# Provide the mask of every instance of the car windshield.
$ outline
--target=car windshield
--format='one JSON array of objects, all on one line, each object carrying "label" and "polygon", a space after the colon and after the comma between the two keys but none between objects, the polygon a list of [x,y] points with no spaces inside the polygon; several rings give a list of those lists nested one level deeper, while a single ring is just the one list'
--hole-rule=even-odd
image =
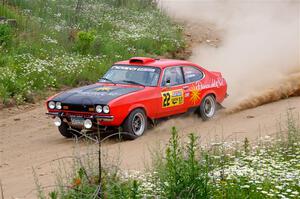
[{"label": "car windshield", "polygon": [[158,68],[147,66],[131,66],[119,65],[115,65],[111,67],[111,69],[98,81],[103,82],[119,83],[124,84],[133,84],[147,86],[157,86],[157,85],[159,78],[160,73],[160,69]]}]

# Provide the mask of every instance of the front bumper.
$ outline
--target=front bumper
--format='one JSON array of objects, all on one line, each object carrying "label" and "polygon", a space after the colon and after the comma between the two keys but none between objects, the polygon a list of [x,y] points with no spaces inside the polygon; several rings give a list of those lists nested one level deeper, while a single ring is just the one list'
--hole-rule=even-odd
[{"label": "front bumper", "polygon": [[59,117],[63,119],[64,121],[69,123],[71,117],[81,117],[85,119],[90,119],[95,123],[101,124],[99,123],[104,122],[113,122],[114,120],[114,116],[108,115],[81,115],[69,113],[57,112],[48,112],[45,114],[54,117]]},{"label": "front bumper", "polygon": [[94,116],[94,118],[98,121],[112,122],[114,120],[114,116]]}]

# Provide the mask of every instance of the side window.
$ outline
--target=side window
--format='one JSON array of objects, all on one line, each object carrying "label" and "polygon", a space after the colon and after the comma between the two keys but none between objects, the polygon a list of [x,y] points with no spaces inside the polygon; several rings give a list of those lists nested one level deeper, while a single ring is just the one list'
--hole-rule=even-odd
[{"label": "side window", "polygon": [[162,82],[162,86],[165,86],[168,79],[169,81],[170,79],[170,85],[173,86],[181,84],[185,83],[184,82],[182,72],[180,67],[168,67],[170,68],[166,68],[164,72],[164,76]]},{"label": "side window", "polygon": [[187,83],[194,82],[202,79],[203,78],[203,74],[200,70],[195,68],[196,67],[187,66],[183,66],[183,70],[186,84]]}]

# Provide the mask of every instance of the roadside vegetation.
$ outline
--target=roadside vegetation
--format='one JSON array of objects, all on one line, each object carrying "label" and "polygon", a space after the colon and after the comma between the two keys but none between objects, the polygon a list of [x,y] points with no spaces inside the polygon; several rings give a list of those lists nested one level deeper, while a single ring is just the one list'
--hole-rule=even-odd
[{"label": "roadside vegetation", "polygon": [[112,166],[106,161],[102,165],[99,179],[99,167],[97,153],[76,157],[70,173],[62,169],[58,176],[56,188],[47,196],[40,187],[40,198],[93,198],[101,197],[106,198],[229,198],[299,198],[300,194],[300,135],[299,116],[288,111],[286,122],[279,126],[278,134],[271,136],[265,136],[252,143],[246,138],[243,142],[236,141],[215,143],[204,147],[199,144],[200,139],[193,134],[189,135],[188,139],[183,140],[174,126],[171,131],[172,135],[166,148],[162,150],[156,150],[153,156],[153,166],[143,172],[119,170],[117,166]]},{"label": "roadside vegetation", "polygon": [[170,20],[157,6],[154,0],[49,0],[7,0],[0,4],[0,105],[11,105],[34,101],[35,97],[51,89],[59,89],[65,86],[74,86],[96,81],[115,61],[127,59],[133,56],[147,56],[156,57],[160,55],[172,56],[185,47],[182,34],[182,28]]}]

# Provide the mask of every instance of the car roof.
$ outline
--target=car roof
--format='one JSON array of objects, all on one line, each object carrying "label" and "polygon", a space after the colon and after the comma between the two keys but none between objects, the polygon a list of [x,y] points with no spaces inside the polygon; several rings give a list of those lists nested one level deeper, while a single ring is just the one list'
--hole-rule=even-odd
[{"label": "car roof", "polygon": [[166,67],[173,66],[182,65],[186,65],[197,66],[197,65],[191,62],[183,60],[169,59],[156,59],[145,57],[134,57],[128,60],[116,62],[115,65],[119,65],[117,64],[124,65],[143,66],[148,66],[157,67],[163,69]]}]

